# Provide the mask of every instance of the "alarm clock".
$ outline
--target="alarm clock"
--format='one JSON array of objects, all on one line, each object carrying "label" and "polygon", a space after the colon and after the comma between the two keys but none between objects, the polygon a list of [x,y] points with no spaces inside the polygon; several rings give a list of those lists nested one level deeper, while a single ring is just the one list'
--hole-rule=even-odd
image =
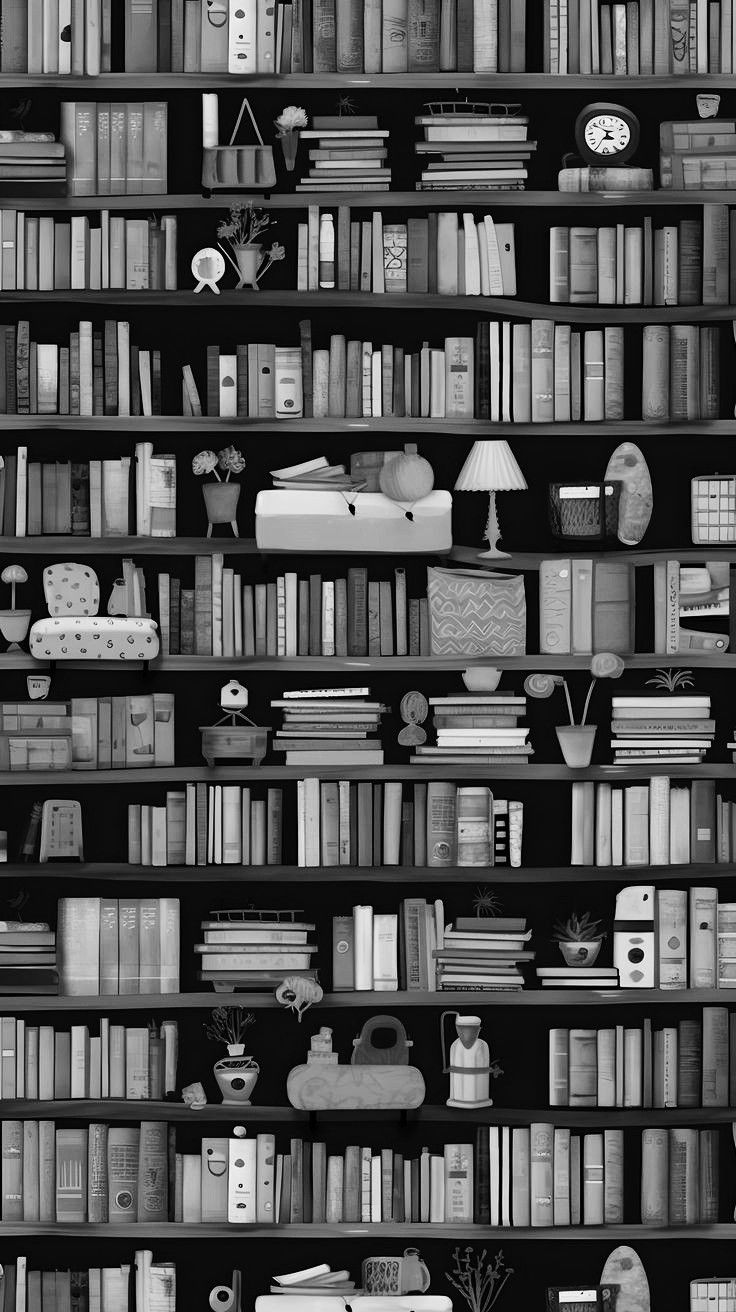
[{"label": "alarm clock", "polygon": [[621,165],[627,163],[635,153],[639,142],[639,122],[631,110],[618,104],[601,102],[587,105],[578,115],[575,125],[575,141],[584,163],[590,165]]}]

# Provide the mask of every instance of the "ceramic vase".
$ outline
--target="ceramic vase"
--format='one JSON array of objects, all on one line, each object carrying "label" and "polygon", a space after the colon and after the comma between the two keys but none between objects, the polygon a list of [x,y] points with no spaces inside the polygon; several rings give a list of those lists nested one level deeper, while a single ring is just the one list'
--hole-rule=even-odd
[{"label": "ceramic vase", "polygon": [[229,524],[235,537],[239,537],[236,516],[241,487],[239,483],[233,482],[213,482],[204,484],[202,488],[208,519],[207,537],[211,537],[213,524]]},{"label": "ceramic vase", "polygon": [[592,755],[597,726],[593,725],[568,725],[556,727],[556,732],[565,763],[572,768],[581,768],[586,767],[590,764]]},{"label": "ceramic vase", "polygon": [[31,614],[31,609],[19,609],[15,610],[0,610],[0,632],[10,645],[8,650],[18,650],[21,642],[25,639],[30,624]]},{"label": "ceramic vase", "polygon": [[290,172],[294,170],[299,141],[299,132],[296,128],[285,133],[278,138],[281,145],[286,169]]},{"label": "ceramic vase", "polygon": [[567,967],[591,967],[597,959],[602,945],[602,939],[583,941],[559,941],[559,948]]},{"label": "ceramic vase", "polygon": [[253,1057],[244,1055],[244,1044],[228,1044],[228,1056],[217,1061],[213,1068],[215,1077],[222,1096],[223,1105],[250,1105],[250,1096],[256,1084],[260,1069]]},{"label": "ceramic vase", "polygon": [[264,258],[263,249],[260,244],[253,244],[239,247],[235,249],[235,257],[239,273],[240,280],[237,284],[236,291],[246,286],[249,290],[258,291],[258,286],[257,276]]}]

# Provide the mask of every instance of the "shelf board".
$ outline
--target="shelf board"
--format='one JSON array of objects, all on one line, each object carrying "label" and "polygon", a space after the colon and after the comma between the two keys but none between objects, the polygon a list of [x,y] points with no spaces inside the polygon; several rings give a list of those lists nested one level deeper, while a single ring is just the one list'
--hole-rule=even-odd
[{"label": "shelf board", "polygon": [[[410,1123],[458,1123],[458,1109],[442,1105],[424,1105],[415,1109],[323,1109],[311,1112],[287,1106],[230,1106],[211,1102],[201,1109],[193,1109],[177,1101],[122,1100],[109,1098],[92,1100],[3,1100],[3,1116],[8,1119],[53,1118],[57,1120],[103,1119],[114,1123],[144,1120],[174,1122],[303,1123],[315,1118],[327,1122],[381,1121],[394,1122],[405,1119]],[[736,1109],[720,1108],[669,1109],[563,1108],[508,1108],[497,1106],[464,1109],[460,1117],[467,1124],[527,1126],[539,1122],[572,1128],[617,1126],[631,1129],[651,1126],[653,1121],[663,1126],[729,1125],[736,1117]]]},{"label": "shelf board", "polygon": [[1,1225],[3,1238],[33,1238],[125,1239],[129,1244],[147,1241],[211,1241],[215,1239],[235,1239],[239,1242],[266,1239],[282,1242],[286,1239],[320,1240],[333,1239],[373,1241],[379,1237],[402,1241],[409,1238],[493,1241],[549,1240],[555,1242],[590,1240],[605,1244],[610,1248],[624,1241],[716,1240],[734,1242],[736,1238],[736,1225],[732,1223],[687,1226],[657,1227],[635,1224],[564,1227],[511,1227],[499,1228],[467,1223],[405,1223],[389,1222],[365,1224],[333,1223],[250,1225],[193,1222],[185,1223],[138,1223],[118,1224],[5,1222]]},{"label": "shelf board", "polygon": [[567,782],[602,780],[608,781],[645,779],[662,774],[682,778],[736,779],[736,764],[715,763],[691,764],[596,765],[576,770],[560,764],[482,766],[469,761],[467,765],[437,764],[433,765],[331,766],[281,766],[269,763],[258,766],[195,766],[135,768],[116,770],[0,771],[0,786],[55,789],[59,786],[92,787],[97,786],[144,785],[154,783],[277,781],[289,781],[309,777],[331,780],[347,779],[380,781],[389,780],[455,780],[463,782],[471,778],[514,780],[525,780],[531,783],[556,781]]},{"label": "shelf board", "polygon": [[[207,884],[278,883],[315,884],[374,883],[454,885],[460,883],[476,884],[484,876],[492,877],[494,884],[622,883],[631,879],[632,867],[617,866],[507,867],[409,867],[405,866],[325,867],[303,867],[291,865],[244,866],[240,865],[154,867],[105,862],[74,863],[7,863],[0,867],[3,881],[39,879],[85,881],[167,883],[200,883],[205,879]],[[709,865],[636,866],[636,877],[649,883],[700,878],[708,881],[736,878],[736,863]]]},{"label": "shelf board", "polygon": [[[685,559],[688,563],[704,563],[711,560],[736,561],[736,542],[729,546],[715,545],[709,547],[683,546],[650,550],[640,550],[625,548],[597,552],[581,545],[570,543],[564,547],[538,552],[512,552],[503,559],[502,568],[506,570],[538,570],[542,560],[568,559],[579,554],[585,558],[600,561],[619,560],[635,566],[647,566],[661,561]],[[456,545],[450,549],[450,558],[458,563],[478,565],[483,549]],[[656,653],[656,659],[663,664],[668,664],[669,656]]]},{"label": "shelf board", "polygon": [[674,83],[671,75],[552,74],[535,71],[480,73],[455,70],[450,72],[348,73],[331,72],[315,74],[304,73],[231,75],[225,74],[140,72],[106,73],[94,77],[50,74],[9,73],[0,76],[0,90],[49,89],[110,91],[122,96],[135,88],[153,90],[162,94],[173,90],[266,89],[279,90],[332,88],[418,90],[471,88],[492,91],[503,89],[526,90],[616,90],[640,91],[717,89],[732,90],[732,79],[728,74],[679,75]]},{"label": "shelf board", "polygon": [[201,310],[278,310],[286,307],[376,310],[449,313],[464,312],[513,316],[520,319],[545,318],[564,323],[648,324],[654,320],[661,323],[730,322],[736,318],[736,306],[722,305],[638,306],[535,303],[507,297],[459,296],[402,293],[398,295],[323,290],[311,291],[284,289],[253,292],[224,290],[217,296],[204,297],[189,290],[167,291],[83,290],[3,291],[3,303],[32,304],[92,304],[133,307],[169,307],[175,310],[194,308]]},{"label": "shelf board", "polygon": [[[512,992],[495,991],[381,992],[370,991],[326,993],[320,1007],[342,1009],[384,1009],[388,1005],[398,1008],[441,1008],[453,1006],[573,1008],[580,1007],[632,1006],[637,1007],[724,1004],[729,1002],[729,990],[710,989],[678,990],[611,989],[601,990],[539,988]],[[85,1011],[103,1014],[107,1011],[139,1011],[200,1010],[230,1002],[249,1009],[273,1009],[279,1006],[272,992],[223,994],[212,991],[202,992],[137,995],[2,995],[2,1004],[8,1012]]]},{"label": "shelf board", "polygon": [[1,414],[0,432],[68,431],[77,434],[93,433],[101,439],[125,432],[143,433],[158,432],[184,437],[228,429],[244,437],[266,433],[319,435],[326,436],[372,433],[391,434],[400,441],[403,434],[421,433],[444,440],[448,437],[468,436],[475,439],[482,435],[506,438],[515,441],[523,437],[546,438],[552,431],[556,437],[600,438],[610,445],[611,438],[656,438],[670,440],[676,434],[721,438],[734,436],[734,420],[724,419],[659,424],[636,419],[613,422],[537,423],[492,423],[479,419],[461,421],[420,418],[305,418],[280,421],[243,417],[234,418],[177,416],[90,416]]},{"label": "shelf board", "polygon": [[[2,197],[2,208],[23,210],[29,213],[66,210],[90,212],[106,209],[112,212],[123,210],[167,212],[188,209],[227,210],[234,200],[277,209],[305,209],[311,204],[328,207],[344,204],[356,210],[405,208],[435,210],[441,209],[516,208],[606,208],[699,207],[706,203],[734,204],[735,190],[652,191],[562,192],[555,190],[510,190],[470,191],[458,189],[431,191],[345,192],[337,190],[328,192],[217,193],[207,197],[199,193],[159,193],[124,195],[36,197],[27,193]],[[97,93],[102,90],[103,79],[88,80]],[[208,76],[204,85],[211,90],[217,81]],[[12,87],[16,90],[23,84],[13,75]],[[704,79],[698,78],[692,84],[701,90]],[[686,79],[677,77],[677,88],[681,87]],[[618,78],[613,82],[619,90],[623,79]],[[73,79],[65,79],[65,88],[73,85]],[[206,296],[210,305],[214,298]]]}]

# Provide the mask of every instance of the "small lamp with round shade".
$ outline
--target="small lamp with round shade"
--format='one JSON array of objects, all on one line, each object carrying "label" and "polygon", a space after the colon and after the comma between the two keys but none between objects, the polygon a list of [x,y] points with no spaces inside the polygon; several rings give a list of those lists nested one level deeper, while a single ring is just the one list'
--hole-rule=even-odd
[{"label": "small lamp with round shade", "polygon": [[476,441],[455,483],[455,491],[485,491],[489,493],[489,513],[484,537],[489,542],[489,550],[479,553],[479,558],[507,558],[509,553],[499,550],[497,544],[501,535],[496,506],[496,493],[500,491],[518,491],[527,489],[526,480],[507,442],[503,439]]}]

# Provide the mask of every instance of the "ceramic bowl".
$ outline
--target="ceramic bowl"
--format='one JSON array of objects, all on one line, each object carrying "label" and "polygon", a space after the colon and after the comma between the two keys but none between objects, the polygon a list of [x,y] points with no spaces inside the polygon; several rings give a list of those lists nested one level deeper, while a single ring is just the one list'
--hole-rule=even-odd
[{"label": "ceramic bowl", "polygon": [[467,668],[462,675],[465,686],[468,691],[492,693],[497,689],[503,671],[497,667],[487,666],[476,666]]}]

